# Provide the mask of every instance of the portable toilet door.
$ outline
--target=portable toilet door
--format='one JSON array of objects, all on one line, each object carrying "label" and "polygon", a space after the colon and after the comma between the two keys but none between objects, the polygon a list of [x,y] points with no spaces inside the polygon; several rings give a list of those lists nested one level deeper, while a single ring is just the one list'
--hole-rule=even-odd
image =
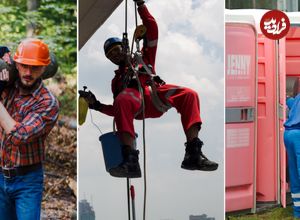
[{"label": "portable toilet door", "polygon": [[277,141],[279,149],[279,153],[278,158],[279,163],[277,164],[278,168],[278,173],[281,175],[278,175],[278,195],[277,202],[280,203],[284,207],[286,207],[286,193],[287,189],[286,170],[287,166],[286,153],[284,143],[284,123],[286,119],[286,38],[284,38],[279,41],[278,50],[278,77],[279,79],[277,85],[278,89],[277,100],[277,116],[278,114],[277,121]]},{"label": "portable toilet door", "polygon": [[276,117],[276,96],[277,90],[276,70],[277,72],[276,63],[276,41],[266,38],[263,34],[259,33],[258,36],[258,96],[257,103],[258,101],[257,126],[257,187],[256,191],[257,197],[257,201],[264,202],[271,202],[277,200],[277,188],[278,184],[277,179],[277,162],[276,125],[277,124]]},{"label": "portable toilet door", "polygon": [[285,67],[284,56],[284,40],[276,41],[266,38],[262,33],[260,29],[260,21],[262,17],[268,10],[256,9],[252,10],[240,10],[242,13],[254,16],[256,30],[258,37],[257,41],[258,53],[258,59],[257,63],[258,67],[257,80],[257,150],[256,189],[256,201],[264,207],[267,202],[280,203],[281,191],[280,183],[281,181],[281,174],[280,172],[281,166],[280,162],[281,152],[280,148],[282,141],[280,133],[280,124],[282,128],[283,119],[280,120],[280,106],[285,105],[282,102],[285,95],[284,90],[285,82],[284,73]]},{"label": "portable toilet door", "polygon": [[255,194],[256,188],[255,172],[256,168],[255,158],[256,146],[256,79],[257,71],[256,67],[257,59],[257,36],[252,17],[225,15],[226,24],[225,25],[225,49],[226,93],[226,123],[225,128],[226,148],[225,152],[226,158],[226,212],[230,212],[247,209],[255,210],[256,202]]}]

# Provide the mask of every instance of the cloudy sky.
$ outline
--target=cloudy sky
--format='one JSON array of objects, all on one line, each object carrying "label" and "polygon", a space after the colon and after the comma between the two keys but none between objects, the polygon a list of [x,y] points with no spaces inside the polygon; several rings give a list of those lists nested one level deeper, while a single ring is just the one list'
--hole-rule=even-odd
[{"label": "cloudy sky", "polygon": [[[159,39],[156,63],[156,72],[168,83],[189,87],[197,91],[200,97],[203,125],[199,136],[205,143],[203,150],[208,157],[220,164],[218,171],[214,172],[187,171],[180,168],[184,153],[185,136],[180,121],[180,115],[173,109],[169,110],[161,119],[146,119],[147,180],[147,220],[188,220],[190,215],[197,215],[206,214],[217,219],[224,219],[224,152],[223,147],[224,137],[223,132],[224,110],[223,41],[223,1],[213,0],[184,0],[161,1],[147,0],[147,5],[149,10],[157,20],[159,31]],[[100,132],[91,122],[91,115],[88,114],[86,123],[79,127],[79,197],[92,203],[98,220],[108,219],[113,220],[127,219],[127,207],[126,180],[111,177],[105,170],[101,146],[98,140]],[[121,37],[124,30],[124,2],[119,7],[79,52],[79,88],[85,85],[92,91],[101,102],[108,104],[113,102],[110,86],[111,80],[114,75],[113,71],[116,67],[106,59],[102,49],[104,41],[108,38],[114,36]],[[142,219],[143,201],[143,178],[132,180],[132,183],[136,189],[136,207],[137,219]],[[92,111],[93,120],[100,128],[103,133],[112,131],[112,118],[98,112]],[[137,142],[140,150],[140,163],[143,164],[142,139],[142,121],[135,121],[136,131],[139,135]],[[131,1],[129,1],[129,15],[128,31],[130,40],[134,29],[134,12]]]}]

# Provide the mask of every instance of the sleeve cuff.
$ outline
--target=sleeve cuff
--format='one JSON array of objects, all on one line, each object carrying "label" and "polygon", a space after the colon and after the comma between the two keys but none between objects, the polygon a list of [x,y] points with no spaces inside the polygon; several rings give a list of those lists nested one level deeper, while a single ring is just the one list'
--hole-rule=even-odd
[{"label": "sleeve cuff", "polygon": [[11,144],[16,145],[17,145],[21,142],[22,138],[18,133],[18,130],[23,129],[21,128],[22,124],[18,122],[14,125],[14,127],[13,128],[8,135],[8,140],[9,140]]},{"label": "sleeve cuff", "polygon": [[96,110],[101,111],[101,110],[103,106],[102,102],[101,104],[100,101],[97,101],[93,104],[89,104],[89,108],[92,109]]}]

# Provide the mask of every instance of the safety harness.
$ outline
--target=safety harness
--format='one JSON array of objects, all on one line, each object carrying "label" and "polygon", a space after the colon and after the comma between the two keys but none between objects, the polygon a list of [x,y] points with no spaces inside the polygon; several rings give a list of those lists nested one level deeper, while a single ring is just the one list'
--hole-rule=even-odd
[{"label": "safety harness", "polygon": [[[164,103],[158,95],[157,90],[157,86],[164,85],[165,83],[160,77],[153,73],[151,65],[147,66],[144,61],[142,55],[139,45],[140,38],[138,36],[145,35],[146,29],[142,24],[136,28],[133,38],[136,46],[136,52],[133,53],[133,44],[132,42],[131,54],[129,51],[127,32],[123,33],[123,37],[122,41],[123,45],[123,53],[126,54],[126,64],[130,68],[128,72],[122,76],[123,90],[127,87],[132,80],[138,81],[138,77],[141,75],[147,75],[148,79],[146,83],[148,88],[150,92],[152,103],[158,111],[164,113],[168,111],[172,106],[168,103]],[[137,113],[136,116],[140,114],[142,110],[141,108]],[[134,61],[134,64],[131,62]]]},{"label": "safety harness", "polygon": [[[136,60],[137,64],[135,68],[136,68],[136,71],[140,74],[145,74],[149,76],[149,80],[147,81],[147,85],[150,92],[152,103],[158,111],[162,112],[163,113],[168,111],[172,106],[169,104],[168,103],[166,104],[162,101],[158,95],[157,90],[157,84],[160,85],[162,85],[166,83],[164,81],[160,79],[160,77],[154,74],[153,73],[151,68],[150,68],[144,63],[141,52],[140,53],[139,48],[136,49],[138,49],[134,54],[134,60]],[[139,65],[143,65],[142,66],[145,71],[140,71]],[[137,44],[138,46],[138,41]]]},{"label": "safety harness", "polygon": [[[137,6],[135,2],[135,18],[136,28],[133,37],[131,48],[129,51],[129,43],[127,29],[127,0],[125,2],[125,32],[123,33],[122,44],[122,50],[126,57],[126,63],[125,65],[129,66],[130,70],[125,73],[122,77],[123,89],[125,89],[132,80],[136,80],[139,88],[138,88],[143,98],[143,93],[141,85],[139,81],[139,75],[145,74],[148,75],[149,79],[147,82],[147,85],[150,92],[152,103],[158,111],[164,113],[168,111],[172,106],[168,103],[164,103],[158,95],[157,90],[157,85],[161,85],[166,84],[160,77],[153,73],[152,68],[146,65],[143,59],[139,44],[140,40],[143,39],[144,41],[144,46],[152,46],[158,42],[155,40],[150,42],[146,42],[146,38],[144,37],[146,33],[147,29],[144,25],[138,25],[137,16]],[[144,107],[142,105],[140,109],[135,116],[137,116],[142,112]],[[136,46],[136,51],[137,52],[133,53],[134,42]],[[139,70],[141,65],[142,67],[143,71]],[[135,61],[135,65],[132,64],[132,61]]]},{"label": "safety harness", "polygon": [[[135,1],[135,16],[136,28],[132,42],[131,49],[130,51],[127,30],[127,0],[125,0],[125,30],[122,41],[123,45],[123,52],[126,57],[126,66],[128,67],[128,71],[126,71],[122,79],[124,89],[129,85],[132,80],[136,80],[137,84],[137,87],[142,98],[142,103],[140,109],[135,116],[142,115],[143,125],[143,140],[144,162],[144,195],[143,216],[143,220],[146,220],[146,197],[147,193],[146,164],[146,151],[145,128],[145,106],[144,91],[139,78],[142,74],[146,74],[148,77],[146,84],[150,92],[152,103],[158,111],[163,113],[167,111],[171,108],[171,105],[163,102],[158,95],[157,90],[157,86],[164,85],[165,83],[160,77],[153,73],[152,67],[146,65],[143,59],[139,44],[140,40],[143,39],[144,41],[144,47],[145,43],[149,44],[147,46],[152,46],[158,42],[156,41],[147,42],[146,39],[141,36],[145,36],[146,31],[146,27],[142,25],[138,26],[137,21],[137,4]],[[130,220],[129,188],[130,183],[130,179],[128,177],[127,180],[128,208],[128,219]],[[133,53],[134,42],[136,46],[136,52]],[[143,71],[140,70],[143,69]]]}]

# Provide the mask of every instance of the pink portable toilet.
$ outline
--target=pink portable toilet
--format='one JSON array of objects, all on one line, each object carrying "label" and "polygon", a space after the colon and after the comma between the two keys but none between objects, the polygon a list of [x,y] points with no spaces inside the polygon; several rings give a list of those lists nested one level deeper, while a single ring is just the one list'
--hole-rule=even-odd
[{"label": "pink portable toilet", "polygon": [[225,54],[226,90],[226,121],[225,130],[226,148],[225,152],[226,160],[226,211],[228,212],[246,209],[255,209],[255,184],[256,186],[255,178],[256,138],[256,82],[257,72],[256,68],[257,58],[257,35],[255,29],[253,16],[225,15],[226,24],[225,27],[225,39],[226,43]]},{"label": "pink portable toilet", "polygon": [[262,33],[259,26],[260,20],[262,16],[266,11],[258,10],[253,10],[253,14],[255,18],[258,35],[258,83],[258,93],[257,102],[258,108],[257,117],[257,187],[256,189],[257,201],[264,202],[268,202],[277,201],[279,189],[278,191],[279,182],[278,179],[279,173],[278,169],[279,157],[278,122],[277,123],[278,113],[278,91],[279,73],[277,64],[278,58],[278,46],[276,41],[266,38]]},{"label": "pink portable toilet", "polygon": [[287,77],[300,77],[300,17],[299,12],[289,12],[288,14],[289,20],[290,18],[291,27],[286,37],[286,73]]},{"label": "pink portable toilet", "polygon": [[[228,10],[226,17],[226,30],[230,20],[239,16],[240,23],[245,23],[245,20],[251,16],[254,21],[253,26],[255,30],[257,39],[255,45],[247,43],[250,47],[257,48],[257,58],[254,65],[257,70],[257,80],[254,87],[257,92],[257,96],[254,101],[257,108],[256,114],[257,130],[254,132],[257,137],[253,146],[256,144],[255,153],[256,166],[254,173],[254,204],[252,207],[252,212],[256,212],[256,202],[267,202],[282,203],[285,207],[285,193],[286,189],[285,180],[285,171],[286,167],[285,156],[285,152],[283,142],[283,126],[285,106],[285,38],[278,42],[267,38],[261,33],[260,26],[260,20],[262,16],[268,10]],[[227,172],[231,172],[228,165],[231,163],[226,156],[226,189],[228,183],[240,178],[233,175],[227,175]],[[226,39],[226,48],[237,47],[237,45]],[[227,143],[226,141],[226,154],[229,153]],[[232,35],[239,35],[238,31]],[[226,206],[229,201],[226,197]],[[226,207],[226,211],[233,211],[229,209]],[[226,38],[232,36],[226,34]],[[234,211],[241,210],[236,208]],[[227,122],[226,124],[226,133],[227,131]],[[225,85],[227,90],[228,84]],[[236,83],[241,84],[237,80]],[[225,77],[228,78],[228,73]]]}]

